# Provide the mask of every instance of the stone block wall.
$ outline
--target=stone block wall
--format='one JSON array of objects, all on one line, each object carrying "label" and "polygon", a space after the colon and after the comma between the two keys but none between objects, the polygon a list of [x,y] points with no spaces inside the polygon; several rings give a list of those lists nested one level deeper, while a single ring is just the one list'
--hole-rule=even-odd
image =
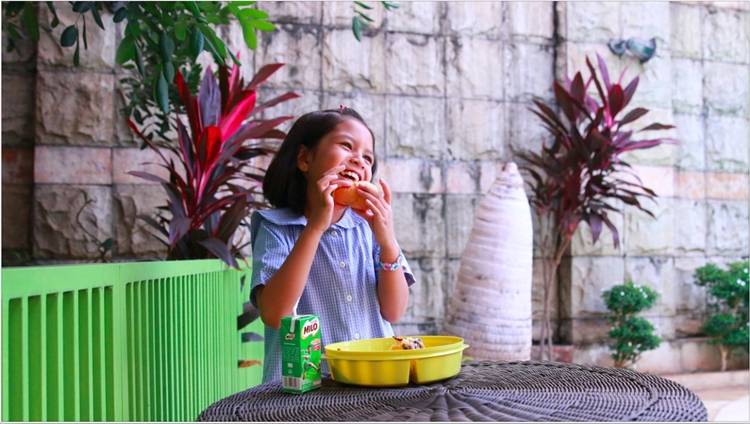
[{"label": "stone block wall", "polygon": [[5,36],[2,42],[2,221],[2,264],[16,265],[28,262],[31,258],[31,208],[33,187],[35,100],[37,70],[36,63],[37,43],[23,39],[18,45],[18,50],[11,53],[6,52],[7,46]]},{"label": "stone block wall", "polygon": [[[393,186],[397,236],[417,275],[406,318],[396,326],[399,333],[438,333],[479,199],[492,183],[498,163],[514,159],[513,149],[538,149],[548,136],[529,109],[532,97],[552,100],[551,82],[582,68],[585,54],[601,53],[615,74],[627,66],[629,77],[639,75],[642,81],[633,103],[653,110],[646,118],[676,125],[680,143],[636,153],[628,158],[646,184],[659,194],[654,220],[631,209],[613,219],[620,230],[621,246],[615,250],[606,229],[598,245],[591,245],[588,227],[581,228],[562,267],[559,287],[555,287],[553,317],[559,343],[575,345],[574,360],[603,363],[608,360],[602,337],[606,330],[600,291],[630,278],[655,287],[663,296],[650,315],[667,343],[646,364],[685,357],[684,368],[696,367],[708,348],[683,338],[698,335],[705,304],[705,293],[692,283],[692,271],[707,261],[725,263],[748,255],[748,171],[750,167],[750,29],[750,9],[746,3],[454,2],[404,2],[397,11],[385,13],[377,5],[371,15],[376,21],[357,43],[351,32],[351,2],[262,2],[280,29],[262,36],[257,51],[246,50],[239,26],[221,29],[231,49],[240,53],[246,79],[264,64],[281,61],[289,64],[271,78],[260,94],[267,98],[292,90],[303,96],[268,110],[265,116],[295,114],[346,104],[360,111],[374,131],[381,176]],[[124,28],[112,24],[112,15],[104,17],[107,32],[90,25],[88,51],[82,51],[80,68],[72,67],[72,51],[58,46],[60,27],[21,54],[3,56],[3,263],[22,252],[38,263],[97,260],[98,241],[114,238],[113,260],[156,259],[165,256],[162,246],[150,237],[137,215],[151,212],[165,200],[161,188],[125,174],[151,159],[149,151],[140,151],[118,110],[124,105],[116,82],[122,71],[114,65],[114,51]],[[605,47],[610,38],[657,37],[657,56],[642,66],[631,57],[617,58]],[[541,313],[541,256],[535,251],[534,294],[535,340],[538,336]],[[74,17],[60,13],[63,24]]]}]

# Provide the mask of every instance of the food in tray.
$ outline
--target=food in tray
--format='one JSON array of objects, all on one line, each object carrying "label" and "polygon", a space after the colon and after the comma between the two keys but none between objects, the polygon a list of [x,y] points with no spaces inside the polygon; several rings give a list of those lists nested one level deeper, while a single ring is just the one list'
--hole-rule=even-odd
[{"label": "food in tray", "polygon": [[410,337],[392,336],[398,343],[392,346],[391,349],[394,350],[402,349],[403,350],[420,349],[425,348],[422,338],[418,337]]}]

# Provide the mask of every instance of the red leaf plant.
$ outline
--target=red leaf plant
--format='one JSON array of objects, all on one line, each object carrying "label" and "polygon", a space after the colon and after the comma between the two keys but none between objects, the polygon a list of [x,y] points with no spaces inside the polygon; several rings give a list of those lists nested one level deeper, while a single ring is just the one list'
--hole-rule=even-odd
[{"label": "red leaf plant", "polygon": [[[141,217],[164,238],[156,237],[168,246],[168,259],[195,259],[217,257],[237,269],[237,258],[242,259],[240,248],[233,239],[236,232],[254,208],[262,206],[260,192],[265,170],[251,165],[251,159],[274,153],[273,143],[258,141],[262,139],[282,140],[286,134],[275,127],[293,117],[286,116],[270,119],[254,118],[263,110],[299,96],[291,91],[261,104],[257,104],[257,88],[284,64],[270,64],[261,68],[248,84],[244,82],[237,64],[230,69],[220,65],[218,72],[218,83],[210,68],[205,72],[197,97],[191,94],[182,74],[178,71],[175,77],[179,98],[188,118],[187,129],[180,118],[176,116],[177,144],[157,145],[145,138],[132,121],[127,122],[130,127],[161,159],[160,165],[168,170],[169,180],[148,172],[132,171],[128,174],[161,183],[167,194],[167,205],[161,207],[157,219],[147,216]],[[165,216],[162,212],[169,212],[172,216]]]},{"label": "red leaf plant", "polygon": [[[623,87],[624,70],[617,82],[611,82],[606,64],[597,54],[600,80],[588,56],[585,61],[590,75],[585,81],[580,71],[569,81],[553,83],[554,97],[560,112],[555,112],[554,108],[537,99],[533,100],[535,107],[530,109],[542,122],[542,126],[552,135],[553,141],[542,146],[541,152],[525,151],[516,153],[521,159],[521,168],[530,175],[531,203],[540,218],[542,239],[540,245],[545,261],[543,276],[544,282],[544,300],[541,351],[551,360],[552,338],[549,313],[551,304],[550,288],[556,277],[558,267],[580,223],[585,222],[590,226],[594,244],[599,238],[604,225],[611,231],[615,247],[619,246],[619,233],[610,218],[610,213],[623,213],[613,203],[619,201],[635,207],[653,217],[652,213],[641,204],[642,200],[647,199],[655,202],[656,195],[654,191],[646,187],[621,156],[626,152],[650,148],[677,141],[670,138],[633,138],[643,131],[668,130],[674,126],[653,123],[636,131],[629,128],[633,123],[648,113],[647,109],[636,107],[626,113],[622,113],[630,102],[640,80],[637,76]],[[587,94],[592,82],[599,99]]]}]

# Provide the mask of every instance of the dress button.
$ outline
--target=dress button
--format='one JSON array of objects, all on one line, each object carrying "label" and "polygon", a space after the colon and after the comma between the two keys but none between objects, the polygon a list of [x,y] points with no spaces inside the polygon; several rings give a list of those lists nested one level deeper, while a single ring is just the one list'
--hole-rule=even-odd
[{"label": "dress button", "polygon": [[345,268],[346,266],[346,262],[342,261],[338,264],[342,267],[340,268]]},{"label": "dress button", "polygon": [[346,299],[347,302],[351,302],[352,300],[352,296],[349,294],[347,294]]},{"label": "dress button", "polygon": [[355,333],[354,335],[354,339],[358,340],[360,338],[360,334],[359,333]]}]

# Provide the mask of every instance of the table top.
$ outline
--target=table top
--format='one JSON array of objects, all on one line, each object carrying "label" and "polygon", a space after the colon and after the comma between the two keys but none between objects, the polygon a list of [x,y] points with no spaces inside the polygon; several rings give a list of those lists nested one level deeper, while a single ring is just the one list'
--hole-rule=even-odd
[{"label": "table top", "polygon": [[372,388],[344,385],[325,378],[320,389],[300,395],[283,393],[279,382],[269,382],[230,396],[213,404],[200,415],[199,421],[707,421],[706,408],[695,394],[671,380],[635,371],[565,363],[532,361],[520,362],[478,362],[465,362],[459,375],[451,379],[427,385],[412,385],[396,388]]}]

